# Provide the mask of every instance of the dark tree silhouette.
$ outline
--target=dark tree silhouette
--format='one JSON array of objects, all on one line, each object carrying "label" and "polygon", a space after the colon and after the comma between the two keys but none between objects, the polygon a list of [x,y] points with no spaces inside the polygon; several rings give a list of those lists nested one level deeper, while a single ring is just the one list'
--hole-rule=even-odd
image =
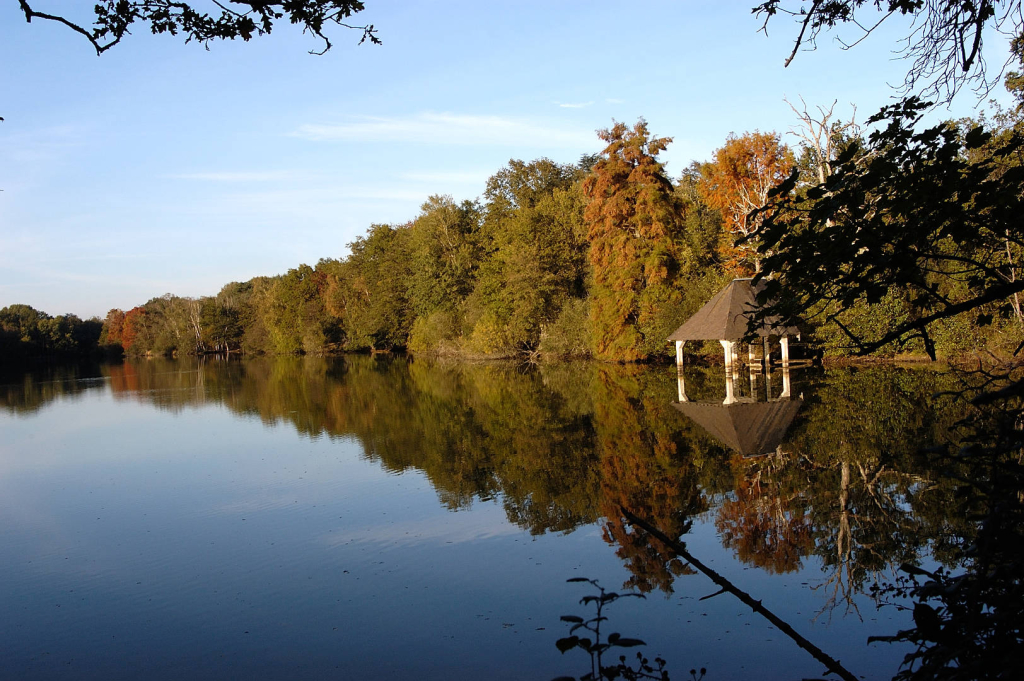
[{"label": "dark tree silhouette", "polygon": [[894,17],[908,17],[912,19],[905,36],[900,39],[896,53],[912,63],[905,78],[904,90],[908,92],[920,89],[921,94],[949,101],[964,85],[972,85],[981,94],[987,94],[999,81],[999,76],[989,76],[984,57],[983,38],[990,29],[1012,37],[1018,37],[1024,24],[1020,0],[814,0],[809,4],[795,0],[766,0],[753,8],[753,13],[764,18],[763,31],[776,15],[789,15],[797,21],[799,28],[792,50],[785,62],[787,67],[802,48],[813,49],[821,35],[847,27],[853,32],[849,39],[835,38],[845,49],[857,45]]}]

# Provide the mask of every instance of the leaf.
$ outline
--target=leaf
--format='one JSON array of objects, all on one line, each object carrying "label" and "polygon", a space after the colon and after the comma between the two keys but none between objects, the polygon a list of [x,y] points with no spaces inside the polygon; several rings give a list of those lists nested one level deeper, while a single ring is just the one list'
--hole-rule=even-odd
[{"label": "leaf", "polygon": [[908,563],[901,564],[899,569],[902,571],[912,575],[927,576],[932,578],[936,577],[935,573],[927,571],[921,568]]},{"label": "leaf", "polygon": [[581,617],[573,615],[564,615],[560,617],[560,621],[574,623],[581,623],[584,621]]},{"label": "leaf", "polygon": [[859,150],[859,145],[851,144],[840,152],[835,161],[836,165],[841,165],[850,162]]},{"label": "leaf", "polygon": [[965,146],[969,149],[977,148],[982,146],[988,142],[991,138],[991,134],[986,132],[981,126],[976,126],[967,133],[964,138]]},{"label": "leaf", "polygon": [[563,653],[577,646],[580,640],[576,635],[559,639],[556,642],[556,647]]},{"label": "leaf", "polygon": [[641,646],[646,644],[643,640],[632,638],[619,638],[614,644],[615,646],[620,647],[632,647]]}]

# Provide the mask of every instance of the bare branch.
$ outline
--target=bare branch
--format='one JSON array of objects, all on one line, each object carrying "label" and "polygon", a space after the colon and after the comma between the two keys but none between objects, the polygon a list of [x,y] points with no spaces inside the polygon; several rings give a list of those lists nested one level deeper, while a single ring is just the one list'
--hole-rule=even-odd
[{"label": "bare branch", "polygon": [[[767,34],[767,25],[774,15],[780,13],[799,18],[799,27],[792,50],[785,62],[788,67],[802,46],[817,39],[822,32],[837,31],[843,25],[853,26],[859,35],[850,42],[839,35],[835,38],[844,49],[850,49],[862,42],[896,14],[913,20],[905,35],[897,40],[897,54],[911,63],[900,90],[905,94],[918,91],[923,97],[948,103],[964,85],[969,85],[981,96],[985,96],[999,83],[1012,58],[1008,58],[995,75],[989,75],[984,55],[984,36],[988,29],[1011,38],[1019,36],[1024,28],[1021,0],[832,0],[814,3],[807,9],[787,9],[783,4],[798,8],[798,0],[768,0],[754,8],[755,14],[765,14],[762,30]],[[866,12],[871,20],[863,20]]]},{"label": "bare branch", "polygon": [[121,41],[119,36],[109,43],[103,44],[99,43],[93,33],[70,21],[63,17],[35,11],[30,6],[26,0],[19,0],[20,6],[25,15],[27,23],[31,23],[33,18],[37,18],[56,22],[62,24],[85,37],[92,44],[98,56]]},{"label": "bare branch", "polygon": [[[816,11],[821,3],[820,0],[815,0],[805,17],[791,53],[784,63],[784,68],[789,66],[795,57],[803,41],[805,33],[809,25],[815,16]],[[767,18],[765,25],[767,25]]]}]

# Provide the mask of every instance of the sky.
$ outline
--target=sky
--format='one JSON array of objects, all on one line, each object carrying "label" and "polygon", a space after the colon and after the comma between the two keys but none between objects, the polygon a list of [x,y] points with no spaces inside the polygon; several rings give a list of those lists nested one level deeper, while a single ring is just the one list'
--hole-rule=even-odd
[{"label": "sky", "polygon": [[[783,68],[798,27],[782,16],[764,34],[748,0],[607,2],[603,0],[366,0],[367,9],[354,19],[375,25],[384,45],[358,44],[359,32],[332,30],[334,48],[322,57],[309,54],[321,44],[287,23],[254,40],[186,45],[180,37],[152,36],[142,27],[100,57],[83,38],[50,21],[25,22],[14,1],[0,4],[0,197],[0,307],[23,302],[48,313],[103,317],[110,308],[128,309],[166,293],[193,297],[215,294],[225,284],[346,255],[348,245],[374,223],[401,224],[415,218],[429,195],[446,193],[458,200],[480,198],[488,177],[514,159],[548,158],[567,164],[603,148],[595,131],[643,117],[654,134],[674,138],[662,159],[674,178],[692,162],[708,160],[730,133],[776,130],[792,146],[796,116],[786,101],[835,106],[837,114],[862,121],[894,97],[909,65],[892,54],[901,25],[887,26],[850,51],[828,37]],[[980,100],[968,91],[932,116],[955,117],[976,114]],[[59,12],[71,6],[87,18],[92,2],[35,0],[36,10]],[[990,64],[1002,65],[1008,48],[992,35],[985,44]]]}]

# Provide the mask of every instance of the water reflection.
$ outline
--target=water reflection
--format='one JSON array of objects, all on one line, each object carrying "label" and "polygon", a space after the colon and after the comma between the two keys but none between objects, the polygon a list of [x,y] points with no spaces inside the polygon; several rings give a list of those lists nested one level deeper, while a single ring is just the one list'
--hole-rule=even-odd
[{"label": "water reflection", "polygon": [[0,408],[17,413],[37,410],[48,401],[90,390],[109,389],[117,399],[142,402],[173,412],[217,403],[241,416],[258,418],[268,425],[286,425],[311,438],[357,438],[366,457],[392,473],[413,469],[426,473],[442,504],[451,509],[468,507],[476,500],[499,499],[510,522],[535,534],[565,532],[601,520],[603,534],[632,574],[628,584],[642,591],[672,591],[675,578],[691,572],[666,546],[620,521],[620,506],[650,521],[671,536],[685,536],[696,519],[711,513],[722,543],[744,562],[775,574],[797,570],[807,556],[818,556],[827,569],[828,606],[854,607],[852,597],[891,566],[917,559],[929,544],[939,560],[953,530],[962,538],[970,529],[957,513],[952,484],[938,476],[921,450],[941,441],[964,408],[940,395],[947,379],[942,373],[879,368],[793,375],[789,371],[722,378],[720,368],[687,367],[686,383],[672,371],[603,364],[566,364],[524,369],[513,365],[449,363],[395,358],[348,357],[235,361],[149,361],[48,371],[5,383],[0,391]]},{"label": "water reflection", "polygon": [[[761,456],[777,450],[803,402],[802,398],[792,398],[792,370],[786,366],[779,372],[778,393],[774,392],[771,369],[763,372],[756,366],[727,369],[723,372],[726,398],[695,401],[686,395],[685,380],[685,368],[680,369],[677,376],[678,401],[674,406],[689,419],[700,426],[719,442],[743,457]],[[741,373],[747,374],[746,379],[741,379]]]}]

